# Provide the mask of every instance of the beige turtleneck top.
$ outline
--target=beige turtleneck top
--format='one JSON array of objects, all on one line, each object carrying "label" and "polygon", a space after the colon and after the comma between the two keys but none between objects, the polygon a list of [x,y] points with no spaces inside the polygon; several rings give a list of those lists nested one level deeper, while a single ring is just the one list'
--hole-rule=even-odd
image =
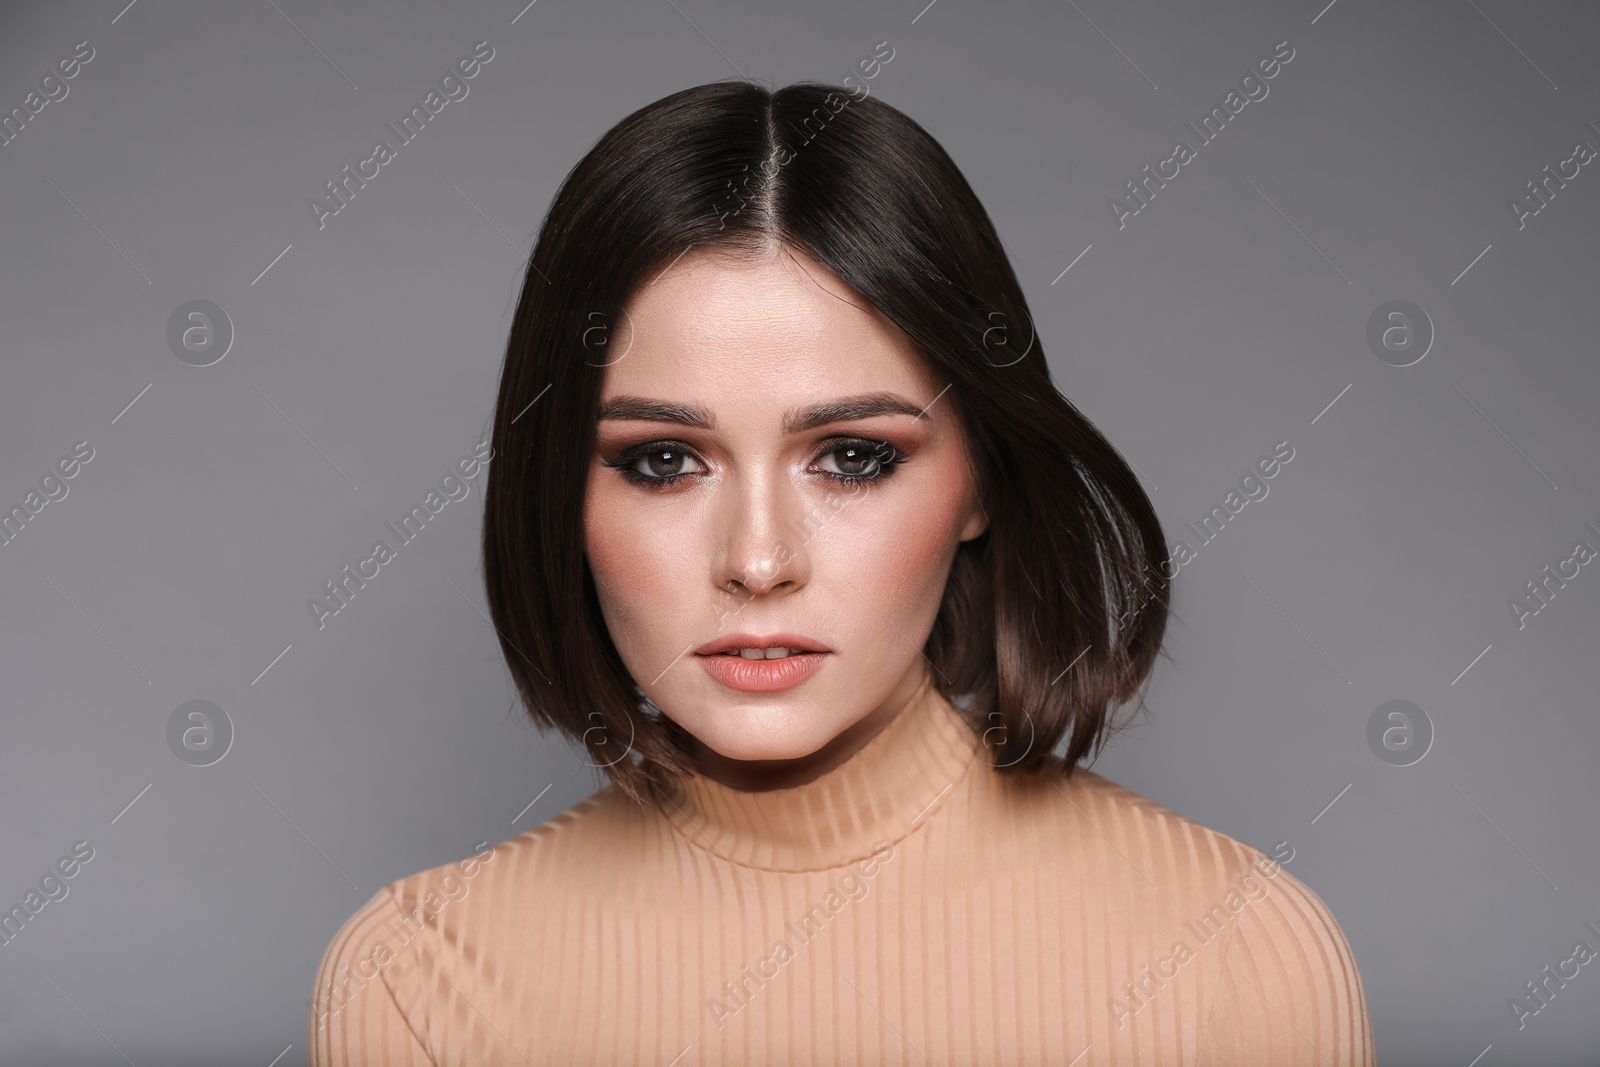
[{"label": "beige turtleneck top", "polygon": [[493,1065],[936,1064],[1348,1067],[1375,1062],[1362,984],[1345,937],[1321,899],[1267,856],[1087,771],[1031,780],[999,775],[960,712],[938,699],[912,704],[841,766],[802,786],[751,794],[696,776],[644,808],[607,787],[547,822],[463,861],[406,877],[382,889],[336,932],[320,968],[309,1020],[313,1067],[489,1067]]}]

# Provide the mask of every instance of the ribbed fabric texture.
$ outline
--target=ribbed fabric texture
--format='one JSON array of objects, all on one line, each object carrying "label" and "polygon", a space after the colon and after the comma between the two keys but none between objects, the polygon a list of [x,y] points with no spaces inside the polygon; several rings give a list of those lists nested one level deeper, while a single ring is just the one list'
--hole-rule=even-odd
[{"label": "ribbed fabric texture", "polygon": [[402,878],[379,892],[337,931],[318,973],[310,1023],[311,1064],[321,1067],[489,1067],[493,1065],[995,1064],[1351,1067],[1375,1062],[1364,992],[1347,941],[1320,898],[1264,855],[1087,771],[1032,780],[1000,776],[959,710],[936,698],[909,707],[842,766],[799,788],[745,794],[698,776],[642,809],[608,787],[547,822],[466,861]]}]

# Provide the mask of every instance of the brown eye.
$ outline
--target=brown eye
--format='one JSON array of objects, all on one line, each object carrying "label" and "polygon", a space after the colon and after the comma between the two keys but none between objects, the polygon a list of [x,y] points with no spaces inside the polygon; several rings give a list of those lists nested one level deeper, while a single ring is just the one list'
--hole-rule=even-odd
[{"label": "brown eye", "polygon": [[856,440],[839,443],[819,457],[818,466],[824,473],[851,479],[870,480],[883,477],[900,458],[894,448],[886,442],[877,441]]},{"label": "brown eye", "polygon": [[[619,468],[623,477],[633,483],[655,489],[671,485],[687,474],[699,474],[699,460],[689,449],[677,442],[651,442],[630,448],[615,459],[606,462],[605,466]],[[684,464],[694,464],[688,468]]]},{"label": "brown eye", "polygon": [[659,448],[639,456],[632,465],[632,469],[648,477],[659,478],[667,478],[686,473],[693,473],[699,469],[697,462],[693,457],[679,449],[673,448]]}]

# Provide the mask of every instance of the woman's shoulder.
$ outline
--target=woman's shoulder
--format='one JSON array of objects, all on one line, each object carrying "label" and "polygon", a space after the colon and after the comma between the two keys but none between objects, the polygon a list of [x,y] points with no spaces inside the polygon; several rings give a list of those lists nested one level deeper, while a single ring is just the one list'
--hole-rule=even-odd
[{"label": "woman's shoulder", "polygon": [[643,815],[639,806],[608,785],[544,822],[497,843],[483,842],[467,857],[401,877],[384,885],[342,923],[324,950],[312,997],[311,1036],[314,1063],[347,1063],[336,1050],[352,1034],[381,1035],[387,1047],[407,1053],[393,1064],[429,1063],[418,1036],[427,1033],[424,976],[457,972],[446,959],[453,951],[500,944],[518,933],[513,925],[537,920],[542,910],[528,907],[529,900],[592,891],[606,880],[597,877],[609,857],[615,863],[614,845],[639,825]]},{"label": "woman's shoulder", "polygon": [[1195,915],[1231,920],[1248,910],[1258,919],[1257,927],[1267,922],[1268,909],[1254,906],[1268,897],[1276,899],[1276,906],[1270,909],[1278,926],[1297,926],[1297,934],[1343,942],[1343,937],[1326,904],[1307,884],[1287,871],[1296,851],[1288,841],[1276,842],[1270,855],[1223,832],[1177,812],[1098,773],[1079,768],[1060,797],[1077,819],[1095,824],[1089,830],[1131,862],[1137,857],[1147,863],[1146,872],[1160,884],[1164,878]]},{"label": "woman's shoulder", "polygon": [[430,917],[453,910],[463,913],[500,903],[526,902],[529,894],[554,890],[562,883],[593,886],[597,871],[616,862],[618,841],[639,830],[646,817],[641,807],[609,784],[544,821],[497,843],[482,842],[469,857],[404,876],[387,884],[377,896],[389,898],[400,911]]},{"label": "woman's shoulder", "polygon": [[[1070,840],[1072,864],[1094,872],[1092,896],[1113,901],[1107,922],[1155,939],[1149,950],[1162,952],[1154,971],[1187,969],[1189,959],[1197,960],[1206,991],[1205,1062],[1312,1063],[1330,1056],[1339,1065],[1372,1063],[1372,1038],[1362,983],[1348,940],[1322,897],[1285,868],[1296,853],[1286,841],[1276,844],[1270,855],[1162,805],[1095,772],[1078,767],[1071,775],[1020,790],[1054,809],[1045,822],[1058,842]],[[1139,1010],[1142,989],[1130,990],[1120,1008],[1131,1015]],[[1105,896],[1098,887],[1108,882],[1126,891]],[[1317,1033],[1316,1047],[1307,1046],[1304,1031]]]},{"label": "woman's shoulder", "polygon": [[483,841],[466,857],[409,874],[386,883],[345,921],[330,943],[324,965],[341,954],[359,953],[362,932],[405,934],[413,926],[440,930],[466,923],[486,910],[525,903],[530,894],[553,888],[556,883],[593,884],[594,869],[615,858],[608,846],[641,820],[640,807],[608,785],[525,831],[497,842]]},{"label": "woman's shoulder", "polygon": [[1112,859],[1120,858],[1124,873],[1143,881],[1169,886],[1184,896],[1208,898],[1256,870],[1274,878],[1281,867],[1278,860],[1224,833],[1177,812],[1086,767],[1077,767],[1068,774],[1064,767],[1054,767],[1011,789],[1014,797],[1026,805],[1044,808],[1043,818],[1021,820],[1038,825],[1041,833],[1070,836]]},{"label": "woman's shoulder", "polygon": [[[1107,901],[1130,922],[1228,933],[1230,941],[1246,915],[1256,940],[1291,939],[1349,961],[1349,948],[1332,912],[1316,892],[1286,869],[1295,851],[1286,841],[1275,844],[1270,855],[1082,766],[1069,773],[1045,774],[1004,786],[1012,811],[1005,823],[1030,839],[1024,843],[1046,858],[1063,882]],[[1102,886],[1116,891],[1102,896]]]}]

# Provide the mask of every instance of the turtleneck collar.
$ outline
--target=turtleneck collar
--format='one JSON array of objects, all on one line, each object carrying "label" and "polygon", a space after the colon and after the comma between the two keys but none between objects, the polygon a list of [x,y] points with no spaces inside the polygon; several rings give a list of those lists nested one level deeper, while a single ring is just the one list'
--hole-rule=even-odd
[{"label": "turtleneck collar", "polygon": [[738,865],[776,871],[808,871],[840,867],[869,857],[878,843],[894,844],[920,826],[953,794],[956,785],[977,761],[983,743],[959,712],[931,687],[914,699],[886,726],[843,763],[806,784],[762,792],[740,791],[698,774],[676,781],[656,804],[675,829],[693,845]]}]

